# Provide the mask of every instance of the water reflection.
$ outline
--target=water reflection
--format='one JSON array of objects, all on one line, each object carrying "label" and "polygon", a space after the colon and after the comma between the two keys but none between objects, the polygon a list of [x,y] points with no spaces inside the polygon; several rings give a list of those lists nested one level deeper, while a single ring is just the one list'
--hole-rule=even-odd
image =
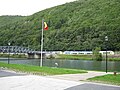
[{"label": "water reflection", "polygon": [[[58,63],[58,67],[63,68],[78,69],[88,70],[92,70],[105,71],[106,66],[105,61],[99,61],[85,60],[57,60],[55,59],[51,60],[45,59],[47,60],[43,60],[43,66],[54,67],[56,67],[55,63]],[[22,64],[33,65],[39,66],[40,60],[38,59],[10,59],[10,63],[18,64]],[[108,71],[120,71],[120,61],[109,61],[108,64]],[[7,59],[5,59],[1,58],[0,61],[1,62],[6,62],[7,64]]]}]

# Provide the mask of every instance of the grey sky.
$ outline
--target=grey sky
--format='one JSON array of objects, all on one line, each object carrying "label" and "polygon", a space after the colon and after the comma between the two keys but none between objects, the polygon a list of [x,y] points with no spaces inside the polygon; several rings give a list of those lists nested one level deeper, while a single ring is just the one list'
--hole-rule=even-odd
[{"label": "grey sky", "polygon": [[0,0],[0,16],[3,15],[30,15],[37,12],[45,9],[48,8],[59,5],[63,4],[67,2],[76,1],[74,0]]}]

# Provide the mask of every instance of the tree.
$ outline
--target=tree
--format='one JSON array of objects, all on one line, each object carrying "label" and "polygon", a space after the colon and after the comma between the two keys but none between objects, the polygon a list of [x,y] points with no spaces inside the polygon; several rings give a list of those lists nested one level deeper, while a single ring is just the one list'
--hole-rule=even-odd
[{"label": "tree", "polygon": [[101,50],[100,47],[96,47],[93,51],[93,59],[98,61],[102,61],[102,57],[101,53],[98,52]]}]

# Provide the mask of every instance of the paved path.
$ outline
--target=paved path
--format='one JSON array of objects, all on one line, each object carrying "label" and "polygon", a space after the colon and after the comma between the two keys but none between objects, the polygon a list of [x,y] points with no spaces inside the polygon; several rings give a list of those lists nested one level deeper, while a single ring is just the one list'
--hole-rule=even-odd
[{"label": "paved path", "polygon": [[[11,74],[11,76],[4,77],[0,77],[0,90],[120,90],[120,87],[118,86],[107,85],[103,84],[99,84],[87,82],[79,81],[77,79],[73,80],[75,79],[72,79],[76,77],[71,77],[71,81],[70,78],[67,80],[62,80],[66,78],[58,79],[57,80],[55,76],[55,78],[53,77],[32,75],[22,75],[21,77],[21,73],[19,77],[17,73],[17,77],[15,73],[15,72],[2,71],[2,73],[6,73],[7,72]],[[76,73],[75,75],[71,74],[70,76],[76,76]],[[94,72],[89,72],[89,74],[92,73]],[[95,71],[93,75],[95,76]],[[86,78],[81,78],[82,80]],[[77,73],[77,77],[79,76]],[[101,73],[100,73],[100,74],[104,75]],[[86,74],[81,74],[84,75]],[[67,76],[69,76],[68,74]]]},{"label": "paved path", "polygon": [[82,84],[83,84],[83,82],[79,82],[71,81],[56,79],[43,77],[43,76],[28,75],[26,76],[20,76],[4,77],[0,78],[0,90],[62,90],[72,87]]},{"label": "paved path", "polygon": [[92,71],[88,71],[88,73],[78,74],[68,74],[60,75],[48,76],[46,77],[54,78],[67,80],[76,81],[82,81],[87,79],[90,78],[97,76],[101,76],[104,75],[109,74],[111,73],[100,72]]},{"label": "paved path", "polygon": [[50,78],[43,76],[29,75],[25,75],[27,76],[14,76],[4,77],[0,78],[0,90],[120,90],[120,87],[116,86],[104,85],[100,84],[99,86],[99,84],[95,84],[83,82],[79,81],[80,82],[74,81],[65,80]]}]

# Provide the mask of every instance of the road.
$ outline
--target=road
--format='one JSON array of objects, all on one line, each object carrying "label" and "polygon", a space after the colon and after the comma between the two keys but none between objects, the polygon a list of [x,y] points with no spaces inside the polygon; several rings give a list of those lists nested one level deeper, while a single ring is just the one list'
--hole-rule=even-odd
[{"label": "road", "polygon": [[90,83],[86,83],[84,84],[72,87],[65,89],[66,90],[120,90],[120,87],[110,85],[96,84]]},{"label": "road", "polygon": [[0,77],[1,77],[14,76],[18,76],[25,75],[27,74],[19,73],[14,72],[16,71],[4,70],[0,70]]}]

